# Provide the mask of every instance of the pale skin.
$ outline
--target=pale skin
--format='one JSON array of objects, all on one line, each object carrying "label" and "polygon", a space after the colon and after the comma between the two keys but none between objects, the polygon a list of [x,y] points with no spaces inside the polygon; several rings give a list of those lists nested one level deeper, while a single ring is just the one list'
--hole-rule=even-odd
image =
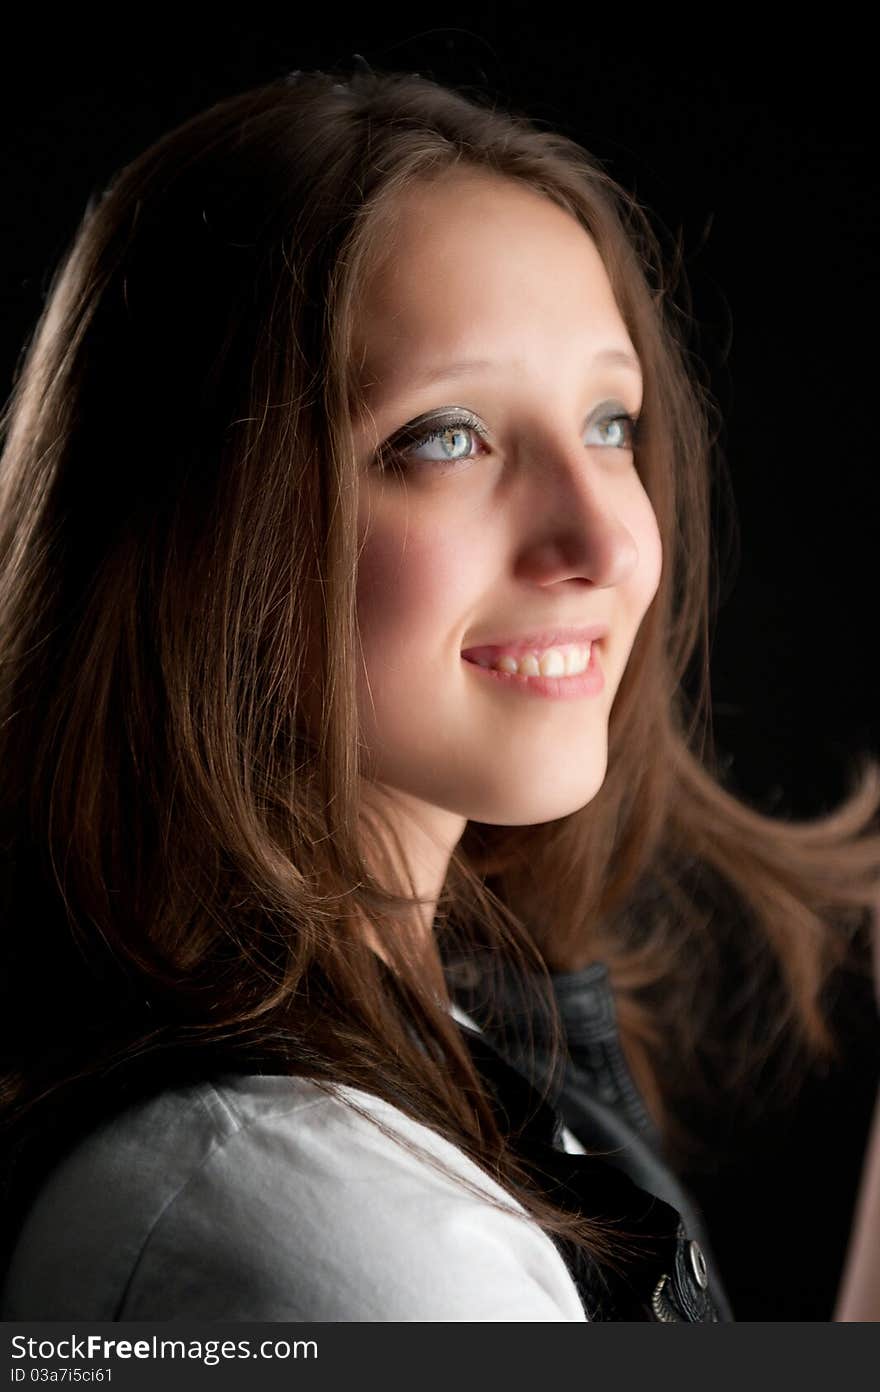
[{"label": "pale skin", "polygon": [[[639,628],[659,585],[663,554],[657,524],[625,433],[610,417],[640,411],[643,382],[633,346],[593,240],[569,214],[534,191],[495,175],[456,171],[402,196],[381,264],[362,286],[355,345],[368,408],[356,425],[360,461],[358,603],[362,658],[357,701],[376,773],[364,793],[391,809],[424,903],[413,929],[428,936],[452,853],[469,819],[495,825],[529,825],[558,819],[588,804],[602,785],[607,767],[609,714]],[[606,683],[601,694],[574,700],[529,700],[479,675],[460,655],[468,647],[559,625],[585,625],[596,621],[609,624],[599,652]],[[880,1320],[880,1115],[865,1164],[861,1196],[835,1320]],[[441,427],[463,409],[478,420],[486,435],[459,427],[424,445],[407,445],[406,473],[381,472],[375,454],[419,417],[420,433]],[[632,364],[596,358],[614,350],[632,357]]]},{"label": "pale skin", "polygon": [[[361,457],[358,614],[363,654],[359,701],[367,741],[376,758],[376,795],[391,798],[427,903],[421,925],[429,932],[451,853],[469,820],[506,825],[537,824],[562,817],[590,802],[606,776],[608,716],[639,627],[658,586],[663,561],[657,524],[625,431],[609,417],[641,408],[642,379],[634,348],[593,241],[569,214],[533,191],[497,176],[458,172],[404,196],[383,264],[363,286],[357,340],[368,411],[357,424]],[[483,678],[460,655],[467,646],[559,625],[582,625],[605,621],[610,630],[600,646],[606,686],[600,695],[572,701],[526,699]],[[375,451],[419,416],[455,417],[460,407],[475,415],[487,432],[487,441],[470,431],[410,451],[405,479],[375,467]],[[629,355],[632,363],[593,361],[613,349]],[[448,370],[465,359],[485,364]]]}]

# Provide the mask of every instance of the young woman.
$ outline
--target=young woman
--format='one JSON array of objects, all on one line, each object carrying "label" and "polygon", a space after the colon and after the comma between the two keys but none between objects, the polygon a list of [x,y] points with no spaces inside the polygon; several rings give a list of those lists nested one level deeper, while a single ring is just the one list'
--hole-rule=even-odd
[{"label": "young woman", "polygon": [[733,1315],[699,1213],[675,1172],[688,1143],[686,1098],[711,1074],[722,1110],[778,1063],[787,1087],[835,1047],[826,1001],[842,971],[870,972],[871,908],[880,886],[880,775],[867,761],[856,792],[832,817],[801,825],[761,817],[726,791],[705,744],[706,685],[691,708],[681,683],[707,645],[711,407],[692,376],[649,219],[589,155],[570,141],[416,76],[353,74],[303,73],[232,98],[186,122],[125,168],[89,210],[55,281],[7,409],[0,493],[0,743],[5,997],[2,1001],[6,1319],[559,1320],[717,1320]]}]

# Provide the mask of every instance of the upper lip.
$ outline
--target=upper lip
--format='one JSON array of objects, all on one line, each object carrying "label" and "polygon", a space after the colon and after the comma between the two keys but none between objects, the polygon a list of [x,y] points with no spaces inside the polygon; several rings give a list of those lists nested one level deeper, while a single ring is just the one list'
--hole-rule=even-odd
[{"label": "upper lip", "polygon": [[582,627],[561,627],[528,633],[517,637],[501,638],[495,637],[462,650],[462,657],[490,655],[494,652],[518,654],[537,649],[547,649],[568,644],[585,644],[602,639],[609,632],[609,625],[598,622]]}]

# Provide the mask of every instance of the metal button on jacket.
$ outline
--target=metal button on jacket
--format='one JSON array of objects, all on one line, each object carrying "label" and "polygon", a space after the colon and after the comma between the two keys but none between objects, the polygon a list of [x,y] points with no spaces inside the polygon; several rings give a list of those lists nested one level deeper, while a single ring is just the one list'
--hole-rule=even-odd
[{"label": "metal button on jacket", "polygon": [[[682,1234],[674,1260],[660,1267],[647,1295],[654,1318],[689,1319],[732,1321],[734,1316],[721,1282],[701,1211],[663,1155],[662,1141],[631,1074],[621,1046],[613,992],[607,966],[598,960],[575,972],[550,975],[565,1042],[564,1063],[551,1057],[546,1015],[524,991],[517,975],[495,960],[483,967],[471,956],[446,962],[451,988],[459,1005],[470,1013],[510,1064],[540,1089],[587,1152],[602,1156],[646,1193],[665,1201],[682,1219]],[[498,1009],[490,1022],[485,1019],[485,1001],[491,998]]]},{"label": "metal button on jacket", "polygon": [[689,1255],[694,1275],[700,1289],[705,1290],[708,1285],[708,1278],[707,1265],[701,1248],[697,1241],[691,1240],[689,1244]]}]

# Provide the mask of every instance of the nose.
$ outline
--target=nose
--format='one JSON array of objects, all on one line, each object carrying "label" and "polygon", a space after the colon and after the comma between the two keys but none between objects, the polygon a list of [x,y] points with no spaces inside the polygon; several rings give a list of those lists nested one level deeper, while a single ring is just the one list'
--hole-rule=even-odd
[{"label": "nose", "polygon": [[524,468],[523,518],[517,568],[520,576],[535,583],[548,584],[568,579],[585,579],[598,586],[614,586],[625,581],[639,563],[638,545],[625,521],[627,499],[633,498],[634,477],[623,473],[624,461],[605,461],[610,447],[589,448],[578,442],[571,446],[557,443],[532,456]]}]

